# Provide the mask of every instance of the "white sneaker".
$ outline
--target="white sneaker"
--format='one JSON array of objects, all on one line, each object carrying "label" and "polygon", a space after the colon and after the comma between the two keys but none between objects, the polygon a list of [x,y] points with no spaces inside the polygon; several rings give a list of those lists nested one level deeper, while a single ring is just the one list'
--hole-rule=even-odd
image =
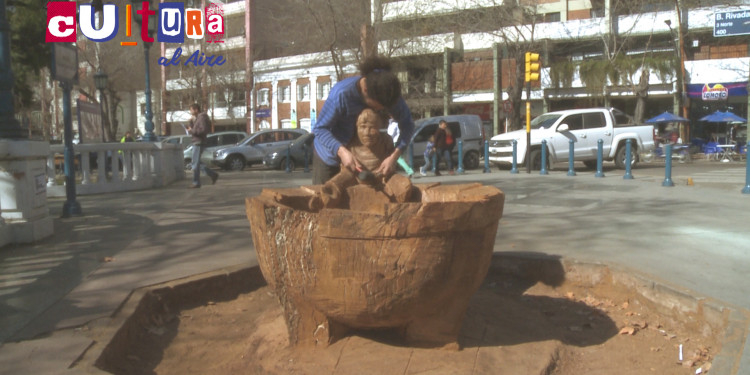
[{"label": "white sneaker", "polygon": [[420,168],[419,172],[421,176],[427,176],[426,172],[421,168]]}]

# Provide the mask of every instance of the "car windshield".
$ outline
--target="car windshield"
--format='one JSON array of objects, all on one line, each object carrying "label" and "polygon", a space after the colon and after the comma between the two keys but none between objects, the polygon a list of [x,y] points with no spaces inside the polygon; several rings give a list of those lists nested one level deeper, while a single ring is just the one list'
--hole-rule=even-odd
[{"label": "car windshield", "polygon": [[238,145],[240,144],[244,144],[250,140],[250,138],[252,138],[254,134],[251,134],[251,135],[244,138],[244,139],[237,143]]},{"label": "car windshield", "polygon": [[292,142],[292,146],[295,147],[300,144],[303,143],[307,142],[312,135],[313,134],[307,134],[297,138],[297,139]]},{"label": "car windshield", "polygon": [[532,120],[530,124],[530,128],[537,129],[544,128],[546,129],[553,125],[561,116],[560,114],[545,114],[537,117]]}]

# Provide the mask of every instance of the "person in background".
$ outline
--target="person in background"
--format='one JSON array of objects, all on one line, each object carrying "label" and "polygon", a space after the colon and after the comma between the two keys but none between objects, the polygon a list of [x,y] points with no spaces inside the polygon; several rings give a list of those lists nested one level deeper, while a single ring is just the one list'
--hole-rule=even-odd
[{"label": "person in background", "polygon": [[134,140],[130,131],[126,131],[125,135],[121,138],[120,143],[133,142],[134,142]]},{"label": "person in background", "polygon": [[[389,120],[387,131],[388,135],[393,139],[394,145],[398,144],[400,140],[400,130],[397,122],[391,117]],[[414,171],[404,159],[403,157],[399,157],[397,162],[407,174],[409,177],[413,177]]]},{"label": "person in background", "polygon": [[444,159],[450,175],[454,175],[452,160],[452,150],[455,143],[452,133],[448,127],[446,120],[441,120],[437,129],[434,135],[435,139],[435,146],[437,154],[437,159],[435,167],[435,175],[440,177],[439,166],[442,158]]},{"label": "person in background", "polygon": [[435,153],[435,142],[434,144],[435,139],[434,135],[429,137],[423,156],[425,160],[425,165],[420,168],[420,173],[423,177],[427,175],[427,171],[432,168],[432,157]]},{"label": "person in background", "polygon": [[195,103],[190,106],[189,110],[192,117],[187,128],[190,135],[192,135],[193,149],[192,161],[193,179],[193,183],[187,187],[192,188],[201,188],[200,175],[201,169],[211,178],[212,184],[215,184],[219,176],[216,172],[201,164],[200,158],[206,146],[206,137],[209,133],[211,128],[210,124],[210,120],[206,112],[201,112],[200,106]]},{"label": "person in background", "polygon": [[313,173],[313,184],[323,184],[345,168],[355,173],[360,173],[363,169],[361,164],[345,146],[355,135],[357,118],[366,107],[378,112],[385,112],[396,120],[400,131],[400,139],[391,155],[385,158],[373,173],[381,175],[391,175],[395,170],[396,162],[406,148],[414,130],[414,123],[409,109],[401,94],[401,84],[391,68],[390,60],[380,56],[373,56],[364,60],[360,66],[360,75],[348,78],[338,82],[330,91],[329,96],[319,113],[312,130],[314,138]]}]

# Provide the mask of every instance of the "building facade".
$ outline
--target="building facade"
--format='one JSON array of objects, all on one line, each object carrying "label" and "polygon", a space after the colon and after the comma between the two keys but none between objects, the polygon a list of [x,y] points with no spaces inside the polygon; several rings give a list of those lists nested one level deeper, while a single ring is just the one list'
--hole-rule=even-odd
[{"label": "building facade", "polygon": [[[522,80],[522,52],[529,50],[541,53],[543,66],[541,82],[533,84],[530,93],[533,116],[549,110],[596,106],[615,106],[633,115],[642,99],[644,117],[667,111],[687,115],[692,121],[690,136],[709,137],[712,130],[697,119],[718,109],[729,110],[747,119],[749,105],[747,90],[750,61],[747,39],[741,36],[717,37],[713,35],[714,17],[717,13],[748,9],[750,1],[736,1],[728,5],[698,6],[672,2],[561,0],[541,0],[522,7],[523,13],[498,1],[476,0],[462,2],[417,0],[373,1],[370,26],[375,32],[378,53],[394,57],[407,101],[415,118],[452,113],[474,113],[481,116],[493,133],[511,130],[513,116],[526,96]],[[242,63],[206,78],[203,85],[186,83],[191,76],[184,71],[168,69],[164,94],[165,122],[175,132],[178,124],[186,119],[186,105],[193,101],[208,103],[217,130],[241,129],[250,132],[268,128],[310,128],[330,89],[339,79],[357,72],[356,65],[362,50],[350,49],[336,65],[331,53],[323,51],[252,60],[252,82],[247,82],[246,49],[254,43],[245,23],[249,0],[226,3],[227,42],[216,51]],[[615,65],[617,78],[606,77],[597,86],[586,70],[625,58],[650,62],[626,69]],[[165,56],[174,53],[174,49],[166,49]],[[203,44],[195,47],[210,50]]]}]

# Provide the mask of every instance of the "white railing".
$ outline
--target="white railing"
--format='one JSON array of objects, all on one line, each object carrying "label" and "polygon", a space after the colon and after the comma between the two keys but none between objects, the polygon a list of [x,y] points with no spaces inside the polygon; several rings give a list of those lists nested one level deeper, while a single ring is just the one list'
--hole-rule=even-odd
[{"label": "white railing", "polygon": [[[183,150],[179,145],[143,142],[129,142],[127,143],[102,143],[74,145],[76,181],[76,193],[80,195],[107,193],[153,188],[163,186],[184,178]],[[47,195],[51,197],[65,196],[64,159],[64,145],[52,145],[47,161]]]}]

